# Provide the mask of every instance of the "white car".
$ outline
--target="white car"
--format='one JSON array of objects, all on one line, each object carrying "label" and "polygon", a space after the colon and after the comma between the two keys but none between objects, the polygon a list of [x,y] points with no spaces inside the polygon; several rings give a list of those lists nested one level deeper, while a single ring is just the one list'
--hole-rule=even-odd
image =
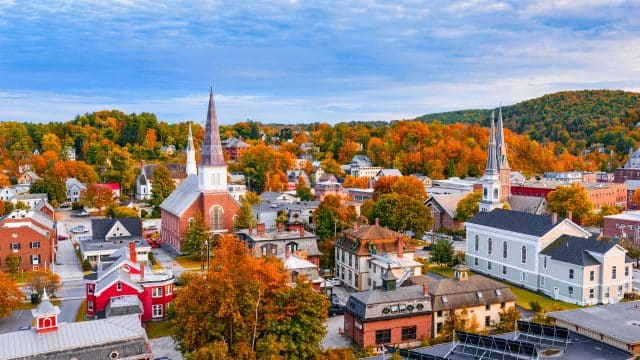
[{"label": "white car", "polygon": [[328,280],[331,283],[335,286],[340,286],[342,284],[341,279],[340,279],[336,277],[334,278],[332,278]]},{"label": "white car", "polygon": [[76,234],[84,233],[88,232],[88,231],[85,226],[81,225],[77,225],[79,226],[75,226],[70,229],[70,232]]}]

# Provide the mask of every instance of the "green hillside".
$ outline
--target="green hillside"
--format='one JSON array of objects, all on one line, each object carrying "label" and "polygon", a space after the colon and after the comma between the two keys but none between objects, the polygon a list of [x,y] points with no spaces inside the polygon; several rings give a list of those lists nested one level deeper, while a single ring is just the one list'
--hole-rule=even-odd
[{"label": "green hillside", "polygon": [[[556,142],[574,153],[578,153],[597,144],[603,144],[606,148],[614,150],[619,154],[627,152],[630,146],[636,146],[640,139],[640,132],[635,126],[639,122],[640,100],[640,93],[615,90],[583,90],[560,92],[525,101],[503,108],[505,127],[517,133],[528,135],[532,139],[545,143]],[[486,126],[491,110],[467,110],[425,115],[416,119],[427,122],[437,120],[445,123],[464,122],[479,122]]]}]

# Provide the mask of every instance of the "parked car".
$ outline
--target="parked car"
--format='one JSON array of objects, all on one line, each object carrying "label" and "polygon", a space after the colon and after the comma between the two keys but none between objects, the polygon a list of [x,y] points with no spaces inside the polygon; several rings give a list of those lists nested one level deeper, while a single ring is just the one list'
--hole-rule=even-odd
[{"label": "parked car", "polygon": [[155,224],[151,224],[149,225],[144,227],[144,230],[157,230],[157,226]]},{"label": "parked car", "polygon": [[85,210],[83,210],[79,212],[74,216],[79,217],[86,217],[90,215],[90,213]]},{"label": "parked car", "polygon": [[63,240],[67,240],[68,238],[68,236],[66,235],[58,234],[57,236],[57,240],[61,241]]},{"label": "parked car", "polygon": [[31,326],[29,325],[24,325],[20,326],[18,330],[21,331],[30,330],[31,328]]},{"label": "parked car", "polygon": [[73,227],[69,230],[73,233],[76,234],[84,233],[88,232],[88,231],[85,226],[81,225],[78,225]]},{"label": "parked car", "polygon": [[330,296],[330,301],[331,299],[332,304],[338,304],[340,303],[339,298],[337,295],[332,293]]},{"label": "parked car", "polygon": [[332,304],[328,311],[328,316],[332,317],[338,315],[342,315],[344,314],[344,310],[342,306],[338,304]]},{"label": "parked car", "polygon": [[329,279],[329,283],[330,282],[335,286],[340,286],[342,283],[340,279],[336,277]]},{"label": "parked car", "polygon": [[425,251],[431,251],[433,247],[433,245],[426,245],[428,246],[424,246],[423,249]]},{"label": "parked car", "polygon": [[453,238],[454,241],[464,241],[463,237],[459,235],[454,235]]}]

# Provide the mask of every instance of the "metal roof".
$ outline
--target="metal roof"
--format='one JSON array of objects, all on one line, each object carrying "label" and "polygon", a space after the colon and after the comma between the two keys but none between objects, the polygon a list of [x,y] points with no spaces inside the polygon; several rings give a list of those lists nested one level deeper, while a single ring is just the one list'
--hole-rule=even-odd
[{"label": "metal roof", "polygon": [[192,174],[185,178],[185,180],[164,200],[160,206],[163,210],[167,211],[177,216],[181,215],[191,204],[198,199],[201,193],[198,184],[198,175]]},{"label": "metal roof", "polygon": [[506,210],[497,208],[489,212],[480,212],[466,222],[469,224],[475,224],[535,236],[539,237],[544,235],[564,221],[565,219],[559,217],[557,222],[553,224],[551,216],[534,214],[510,210]]}]

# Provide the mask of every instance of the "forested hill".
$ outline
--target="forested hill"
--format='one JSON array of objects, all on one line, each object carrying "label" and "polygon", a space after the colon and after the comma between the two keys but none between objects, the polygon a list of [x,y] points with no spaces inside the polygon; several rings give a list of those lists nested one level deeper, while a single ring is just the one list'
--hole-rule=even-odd
[{"label": "forested hill", "polygon": [[[517,133],[527,135],[532,139],[545,143],[557,142],[576,155],[596,144],[603,144],[606,148],[614,150],[618,153],[626,153],[630,146],[636,146],[640,139],[640,130],[636,126],[640,120],[640,93],[615,90],[583,90],[581,91],[566,91],[546,95],[510,106],[502,107],[505,127]],[[437,120],[445,123],[470,123],[479,122],[483,125],[487,126],[491,109],[466,110],[420,116],[416,119],[427,122]]]}]

